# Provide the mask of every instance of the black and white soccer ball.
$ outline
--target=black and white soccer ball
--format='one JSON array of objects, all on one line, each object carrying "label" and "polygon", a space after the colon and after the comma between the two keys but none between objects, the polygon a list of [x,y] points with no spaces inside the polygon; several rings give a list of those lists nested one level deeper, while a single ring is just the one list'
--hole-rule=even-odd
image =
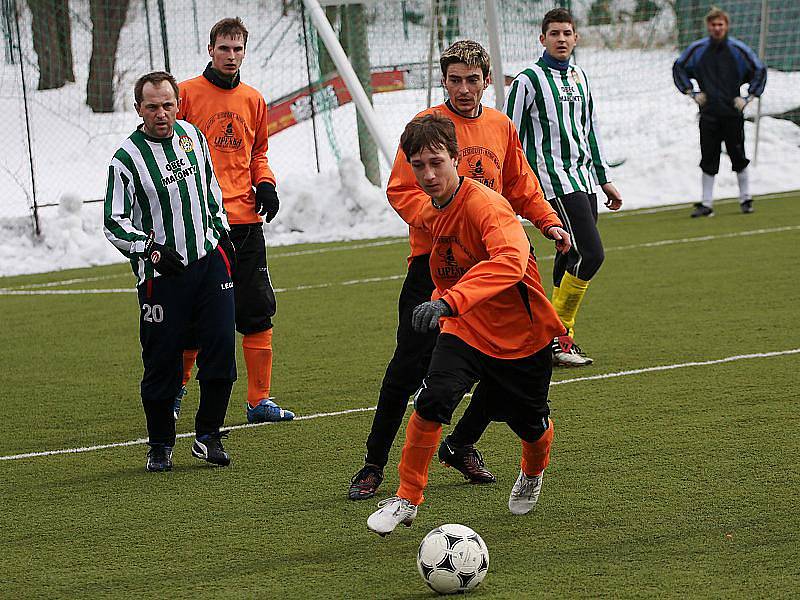
[{"label": "black and white soccer ball", "polygon": [[419,573],[430,588],[441,594],[465,593],[477,587],[484,579],[488,571],[489,561],[488,549],[480,536],[469,527],[458,524],[445,524],[430,531],[421,542],[417,557],[417,565]]}]

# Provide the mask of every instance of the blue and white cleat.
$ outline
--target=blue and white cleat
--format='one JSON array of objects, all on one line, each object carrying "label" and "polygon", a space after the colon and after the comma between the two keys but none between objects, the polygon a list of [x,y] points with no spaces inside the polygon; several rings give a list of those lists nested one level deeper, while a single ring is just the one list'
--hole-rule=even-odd
[{"label": "blue and white cleat", "polygon": [[276,422],[294,420],[295,414],[291,411],[280,408],[271,397],[260,401],[256,407],[247,406],[247,419],[249,423]]}]

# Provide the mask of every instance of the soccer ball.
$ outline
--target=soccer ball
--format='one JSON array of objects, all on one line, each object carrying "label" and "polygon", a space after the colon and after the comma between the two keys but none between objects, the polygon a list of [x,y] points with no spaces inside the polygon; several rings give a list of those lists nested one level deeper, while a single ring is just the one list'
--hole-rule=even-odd
[{"label": "soccer ball", "polygon": [[419,573],[430,588],[441,594],[463,593],[472,590],[482,582],[488,572],[489,558],[488,549],[480,536],[470,528],[460,524],[445,524],[430,531],[421,542],[417,557],[417,565]]}]

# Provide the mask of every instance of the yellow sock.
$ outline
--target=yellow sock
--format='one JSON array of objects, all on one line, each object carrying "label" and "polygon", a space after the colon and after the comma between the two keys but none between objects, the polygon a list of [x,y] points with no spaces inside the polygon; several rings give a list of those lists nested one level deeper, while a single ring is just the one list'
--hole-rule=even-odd
[{"label": "yellow sock", "polygon": [[566,272],[563,277],[556,296],[554,298],[553,305],[557,313],[568,332],[571,337],[573,336],[576,317],[579,307],[588,287],[589,281],[582,280]]},{"label": "yellow sock", "polygon": [[551,302],[554,306],[555,304],[558,296],[559,290],[560,289],[558,286],[554,286],[552,292],[551,298]]}]

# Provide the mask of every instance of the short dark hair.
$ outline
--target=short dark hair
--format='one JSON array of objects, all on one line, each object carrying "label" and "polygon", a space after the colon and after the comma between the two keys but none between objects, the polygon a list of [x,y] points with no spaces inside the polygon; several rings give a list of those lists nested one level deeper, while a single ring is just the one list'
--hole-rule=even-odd
[{"label": "short dark hair", "polygon": [[470,40],[461,40],[455,42],[442,53],[440,57],[440,65],[443,77],[447,77],[447,70],[451,64],[465,63],[469,68],[480,68],[483,74],[484,78],[488,77],[491,65],[490,57],[487,51],[477,42]]},{"label": "short dark hair", "polygon": [[234,18],[226,18],[219,21],[213,26],[210,32],[210,46],[214,46],[218,36],[229,36],[234,38],[238,36],[242,36],[244,46],[246,47],[248,36],[248,31],[239,16]]},{"label": "short dark hair", "polygon": [[541,29],[543,35],[546,35],[548,27],[552,23],[568,23],[572,25],[574,31],[576,30],[575,21],[570,11],[563,7],[559,7],[550,10],[545,15],[542,22]]},{"label": "short dark hair", "polygon": [[179,98],[179,88],[174,76],[167,72],[163,71],[154,71],[140,77],[136,82],[134,86],[134,95],[136,104],[141,104],[143,97],[143,88],[146,83],[150,83],[155,86],[158,86],[165,81],[169,82],[174,91],[176,100]]},{"label": "short dark hair", "polygon": [[438,112],[434,113],[415,118],[406,125],[400,140],[400,146],[407,159],[425,149],[436,151],[446,149],[451,158],[458,158],[458,146],[454,124],[450,119]]}]

